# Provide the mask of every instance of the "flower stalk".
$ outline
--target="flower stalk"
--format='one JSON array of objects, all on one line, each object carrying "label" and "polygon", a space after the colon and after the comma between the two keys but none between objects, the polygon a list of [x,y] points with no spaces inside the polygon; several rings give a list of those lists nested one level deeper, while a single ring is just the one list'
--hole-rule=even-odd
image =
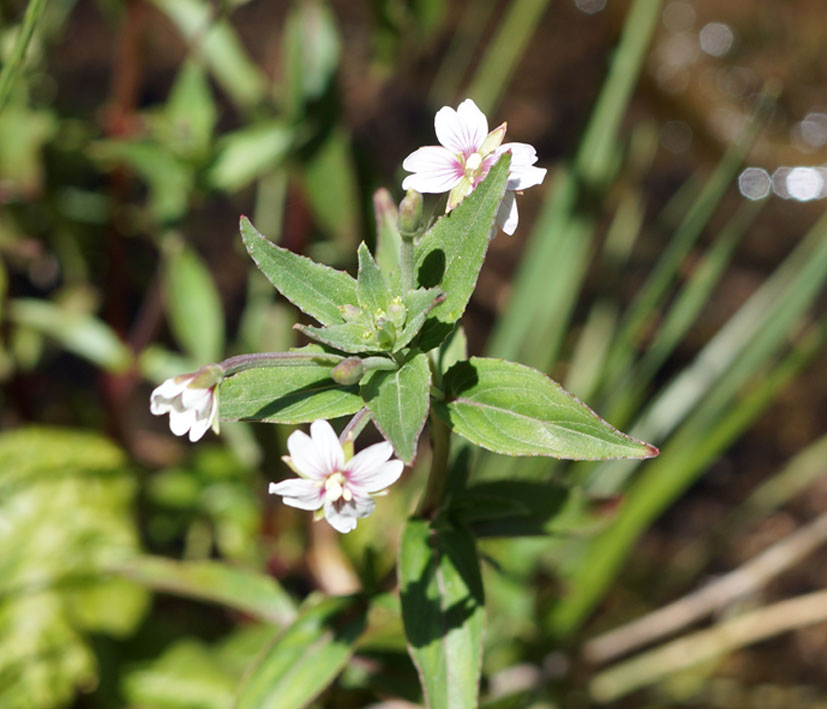
[{"label": "flower stalk", "polygon": [[243,371],[256,368],[265,367],[303,366],[316,364],[336,366],[345,359],[343,356],[320,352],[316,353],[294,352],[271,352],[269,353],[255,353],[238,355],[228,358],[217,365],[222,369],[224,377]]}]

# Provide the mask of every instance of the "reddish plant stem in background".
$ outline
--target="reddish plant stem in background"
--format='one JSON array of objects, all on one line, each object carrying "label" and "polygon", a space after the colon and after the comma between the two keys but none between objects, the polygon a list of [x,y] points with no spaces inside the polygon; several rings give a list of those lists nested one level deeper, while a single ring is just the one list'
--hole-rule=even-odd
[{"label": "reddish plant stem in background", "polygon": [[[144,31],[146,10],[142,0],[127,0],[114,49],[115,53],[110,90],[110,101],[105,118],[104,132],[111,138],[124,138],[133,133],[141,73],[141,48]],[[132,176],[124,165],[117,165],[110,171],[109,188],[112,217],[107,231],[105,252],[106,262],[104,319],[124,340],[127,332],[127,255],[126,251],[125,210]],[[102,372],[100,385],[103,401],[108,413],[107,421],[108,433],[123,443],[125,438],[122,415],[128,395],[135,381],[135,373],[117,374]]]}]

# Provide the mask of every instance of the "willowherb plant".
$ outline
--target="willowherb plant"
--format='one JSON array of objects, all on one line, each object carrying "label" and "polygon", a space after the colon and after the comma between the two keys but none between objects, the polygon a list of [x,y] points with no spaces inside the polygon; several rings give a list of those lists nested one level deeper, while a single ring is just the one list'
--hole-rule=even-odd
[{"label": "willowherb plant", "polygon": [[[545,170],[537,168],[534,147],[520,143],[503,143],[505,123],[489,132],[486,117],[469,98],[456,111],[446,106],[436,114],[435,127],[440,146],[421,147],[405,160],[407,195],[400,206],[396,228],[379,229],[380,266],[365,244],[359,245],[357,278],[271,244],[245,216],[240,221],[241,236],[254,262],[282,295],[319,324],[294,326],[315,343],[285,352],[241,355],[163,383],[152,394],[152,413],[169,413],[172,432],[198,440],[210,426],[217,430],[219,419],[293,424],[312,423],[310,437],[298,430],[288,438],[289,465],[300,478],[271,484],[270,490],[295,507],[314,511],[340,532],[349,532],[374,509],[373,496],[399,479],[404,464],[412,464],[425,423],[430,422],[432,460],[429,481],[415,515],[405,524],[398,566],[403,619],[411,655],[419,671],[427,702],[433,706],[473,706],[476,700],[480,670],[484,599],[474,537],[463,520],[520,511],[505,498],[493,512],[490,502],[462,494],[466,476],[449,465],[451,433],[490,451],[511,456],[547,456],[581,461],[657,456],[656,449],[617,430],[540,371],[506,360],[468,356],[458,324],[472,295],[496,224],[511,235],[518,224],[515,194],[544,180]],[[446,213],[427,229],[423,225],[421,192],[449,192]],[[354,440],[370,421],[387,440],[354,454]],[[338,439],[326,420],[352,416]]]}]

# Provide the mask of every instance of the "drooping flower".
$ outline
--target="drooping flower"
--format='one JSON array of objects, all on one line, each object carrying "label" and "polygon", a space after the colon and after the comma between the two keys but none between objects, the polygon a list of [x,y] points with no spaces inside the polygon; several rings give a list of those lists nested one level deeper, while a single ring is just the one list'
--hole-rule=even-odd
[{"label": "drooping flower", "polygon": [[404,179],[401,187],[427,193],[450,192],[445,212],[457,206],[483,179],[502,154],[511,151],[511,160],[505,194],[497,214],[496,221],[505,233],[511,235],[516,229],[518,221],[515,193],[541,183],[545,179],[546,169],[535,167],[537,156],[533,146],[523,143],[502,143],[507,127],[506,122],[489,132],[487,118],[471,99],[465,99],[456,110],[446,105],[435,114],[435,132],[440,145],[422,147],[410,154],[403,162],[403,169],[413,173]]},{"label": "drooping flower", "polygon": [[316,520],[325,517],[330,525],[343,534],[356,528],[357,520],[369,516],[376,505],[371,496],[384,490],[399,478],[404,466],[403,461],[391,458],[394,450],[388,441],[371,445],[348,459],[345,451],[330,424],[324,420],[316,420],[310,426],[310,436],[297,430],[288,437],[287,445],[290,455],[283,459],[301,477],[270,484],[268,493],[282,495],[285,504],[301,509],[316,511]]},{"label": "drooping flower", "polygon": [[150,401],[151,414],[160,415],[169,414],[169,423],[171,431],[176,435],[181,436],[188,432],[190,442],[197,442],[209,428],[219,433],[218,402],[217,387],[223,377],[223,370],[217,365],[207,365],[196,372],[177,376],[166,380],[152,391]]}]

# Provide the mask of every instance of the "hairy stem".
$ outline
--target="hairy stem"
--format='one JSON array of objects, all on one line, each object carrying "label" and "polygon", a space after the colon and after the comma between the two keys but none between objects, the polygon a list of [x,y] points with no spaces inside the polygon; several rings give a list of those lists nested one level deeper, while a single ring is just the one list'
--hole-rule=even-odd
[{"label": "hairy stem", "polygon": [[406,238],[404,234],[401,240],[400,255],[400,259],[401,279],[403,290],[407,292],[414,289],[414,255],[413,257],[414,248],[413,239]]},{"label": "hairy stem", "polygon": [[269,353],[263,353],[243,354],[228,358],[219,364],[225,377],[249,369],[265,367],[303,366],[313,364],[322,364],[334,366],[345,359],[339,355],[323,353],[284,352],[273,352]]},{"label": "hairy stem", "polygon": [[432,446],[432,455],[431,468],[425,492],[419,505],[418,516],[425,517],[433,516],[441,506],[443,500],[448,471],[448,462],[450,446],[450,429],[432,412],[430,416],[430,427]]}]

